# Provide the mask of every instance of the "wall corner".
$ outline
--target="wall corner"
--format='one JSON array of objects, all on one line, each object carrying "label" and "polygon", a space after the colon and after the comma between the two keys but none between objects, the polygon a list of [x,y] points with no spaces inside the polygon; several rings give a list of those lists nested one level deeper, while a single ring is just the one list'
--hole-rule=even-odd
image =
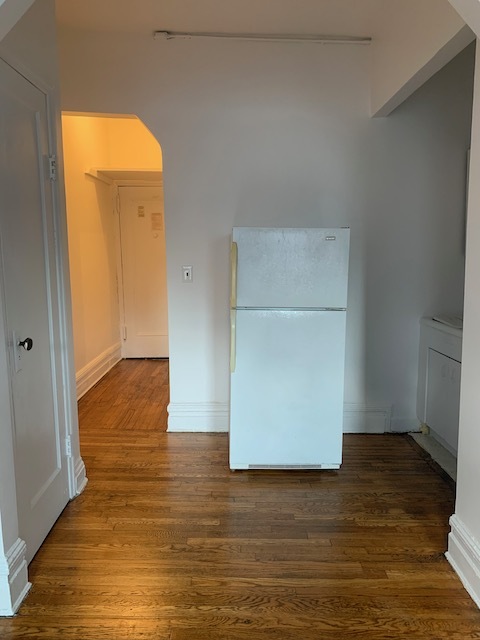
[{"label": "wall corner", "polygon": [[451,530],[448,540],[448,550],[445,555],[447,559],[459,577],[466,590],[480,609],[480,545],[474,538],[471,533],[457,515],[454,514],[450,519]]},{"label": "wall corner", "polygon": [[0,616],[13,616],[30,589],[31,585],[28,580],[26,556],[26,545],[24,541],[19,538],[16,541],[3,557],[0,554]]}]

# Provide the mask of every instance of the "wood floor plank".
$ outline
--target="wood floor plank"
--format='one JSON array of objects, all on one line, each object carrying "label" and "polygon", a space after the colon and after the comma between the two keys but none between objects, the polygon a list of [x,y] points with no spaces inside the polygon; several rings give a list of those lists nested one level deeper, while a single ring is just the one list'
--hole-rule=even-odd
[{"label": "wood floor plank", "polygon": [[407,435],[345,435],[344,462],[340,471],[253,471],[231,473],[228,468],[228,438],[226,434],[166,433],[168,394],[168,361],[123,361],[79,401],[81,445],[89,479],[85,493],[68,505],[28,569],[34,586],[15,619],[0,619],[1,640],[36,638],[47,640],[294,640],[480,640],[480,614],[444,557],[448,532],[448,519],[454,508],[454,488],[428,457],[411,444]]}]

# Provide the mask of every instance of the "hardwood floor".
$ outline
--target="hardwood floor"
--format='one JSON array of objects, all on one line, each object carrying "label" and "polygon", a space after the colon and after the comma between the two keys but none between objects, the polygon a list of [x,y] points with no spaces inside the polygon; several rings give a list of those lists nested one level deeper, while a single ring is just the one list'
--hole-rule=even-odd
[{"label": "hardwood floor", "polygon": [[116,431],[149,429],[167,431],[167,407],[169,399],[169,363],[167,359],[123,359],[95,386],[79,400],[79,418],[82,435],[95,428],[112,429]]},{"label": "hardwood floor", "polygon": [[[229,472],[226,434],[171,434],[160,431],[150,402],[157,382],[165,402],[166,363],[122,363],[80,402],[82,450],[90,481],[83,495],[69,504],[29,568],[33,588],[15,619],[0,619],[0,639],[9,640],[23,638],[97,640],[359,640],[469,640],[480,637],[480,614],[443,556],[454,499],[453,487],[405,437],[392,435],[345,436],[344,463],[340,471],[280,472]],[[121,381],[124,375],[134,380],[133,387]],[[145,399],[141,381],[148,379],[147,387]]]}]

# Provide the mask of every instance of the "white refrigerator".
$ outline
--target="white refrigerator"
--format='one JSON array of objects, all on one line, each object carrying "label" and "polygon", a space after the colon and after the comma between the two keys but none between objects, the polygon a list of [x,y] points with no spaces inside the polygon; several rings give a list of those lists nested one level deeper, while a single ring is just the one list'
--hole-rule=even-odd
[{"label": "white refrigerator", "polygon": [[346,228],[333,229],[277,228],[244,228],[233,228],[231,259],[232,288],[230,300],[231,346],[230,360],[231,376],[229,459],[231,469],[339,469],[342,459],[343,404],[344,390],[345,340],[350,229]]}]

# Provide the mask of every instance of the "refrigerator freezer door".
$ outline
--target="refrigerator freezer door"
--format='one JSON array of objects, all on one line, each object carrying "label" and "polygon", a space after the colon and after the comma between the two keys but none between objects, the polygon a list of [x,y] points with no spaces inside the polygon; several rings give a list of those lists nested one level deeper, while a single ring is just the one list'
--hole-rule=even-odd
[{"label": "refrigerator freezer door", "polygon": [[238,310],[236,321],[236,368],[231,377],[230,463],[231,469],[262,468],[337,468],[341,465],[343,410],[345,311]]},{"label": "refrigerator freezer door", "polygon": [[237,307],[256,308],[347,308],[347,299],[349,242],[350,229],[286,229],[234,228],[233,238],[238,250],[237,285]]}]

